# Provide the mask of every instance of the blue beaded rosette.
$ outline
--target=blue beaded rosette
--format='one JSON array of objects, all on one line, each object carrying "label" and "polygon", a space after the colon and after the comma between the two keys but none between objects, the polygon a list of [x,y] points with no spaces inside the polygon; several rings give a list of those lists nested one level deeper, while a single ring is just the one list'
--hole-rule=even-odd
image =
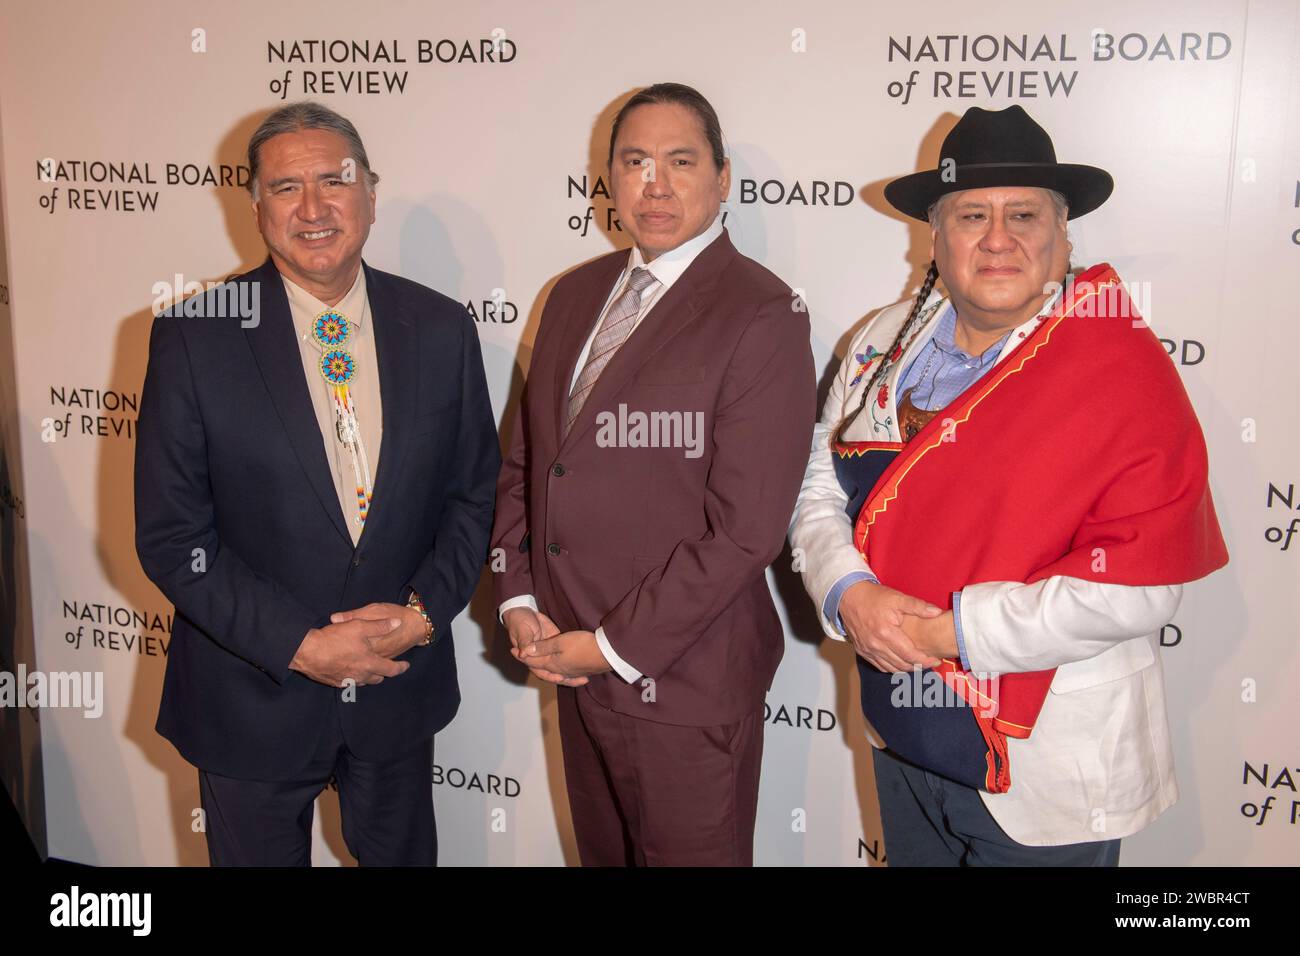
[{"label": "blue beaded rosette", "polygon": [[323,355],[319,366],[322,375],[329,384],[336,386],[347,385],[354,376],[356,369],[354,357],[344,349],[332,349]]},{"label": "blue beaded rosette", "polygon": [[316,318],[312,332],[314,339],[325,349],[337,348],[347,342],[351,335],[351,327],[346,317],[335,311],[324,311]]}]

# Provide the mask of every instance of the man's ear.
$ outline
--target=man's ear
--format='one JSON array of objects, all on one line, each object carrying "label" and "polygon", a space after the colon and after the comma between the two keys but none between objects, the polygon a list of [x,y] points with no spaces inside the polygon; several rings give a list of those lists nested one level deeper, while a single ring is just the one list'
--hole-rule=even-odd
[{"label": "man's ear", "polygon": [[729,194],[731,182],[731,170],[729,157],[724,159],[719,176],[719,186],[722,200],[726,201]]}]

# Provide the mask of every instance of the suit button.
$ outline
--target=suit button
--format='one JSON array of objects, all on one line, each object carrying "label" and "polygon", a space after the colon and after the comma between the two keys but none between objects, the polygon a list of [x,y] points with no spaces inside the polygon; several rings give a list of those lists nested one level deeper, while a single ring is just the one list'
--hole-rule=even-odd
[{"label": "suit button", "polygon": [[359,567],[362,561],[362,557],[359,555],[355,555],[352,561],[352,567]]},{"label": "suit button", "polygon": [[550,543],[547,547],[548,553],[553,556],[557,556],[561,553],[561,549],[559,545],[555,543]]},{"label": "suit button", "polygon": [[561,477],[565,475],[566,471],[565,467],[561,464],[558,463],[553,466],[552,472],[554,476]]}]

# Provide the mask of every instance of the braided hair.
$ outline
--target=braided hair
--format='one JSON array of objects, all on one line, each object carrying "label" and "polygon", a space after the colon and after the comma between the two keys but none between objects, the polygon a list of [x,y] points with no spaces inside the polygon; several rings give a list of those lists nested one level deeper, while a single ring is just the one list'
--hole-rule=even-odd
[{"label": "braided hair", "polygon": [[906,339],[921,313],[927,300],[930,296],[938,277],[937,267],[933,259],[929,265],[925,276],[906,321],[901,326],[895,338],[874,370],[863,391],[861,400],[857,409],[843,418],[833,431],[831,439],[832,444],[840,440],[844,431],[858,416],[866,406],[877,382],[883,375],[889,365],[889,357]]}]

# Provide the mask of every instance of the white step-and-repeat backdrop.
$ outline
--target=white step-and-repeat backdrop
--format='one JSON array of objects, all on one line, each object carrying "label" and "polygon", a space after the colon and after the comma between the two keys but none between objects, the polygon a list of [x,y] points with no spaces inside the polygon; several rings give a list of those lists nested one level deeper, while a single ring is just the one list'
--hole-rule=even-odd
[{"label": "white step-and-repeat backdrop", "polygon": [[[250,215],[244,147],[267,110],[296,98],[318,98],[355,121],[382,182],[366,260],[451,294],[474,312],[499,421],[517,402],[545,293],[563,270],[628,242],[614,221],[603,176],[609,121],[634,88],[669,79],[698,87],[718,109],[734,167],[726,223],[738,247],[801,290],[809,303],[819,372],[835,367],[854,326],[916,287],[927,259],[927,232],[888,210],[880,191],[888,179],[935,164],[941,138],[965,108],[1022,105],[1053,134],[1060,158],[1109,168],[1118,185],[1109,204],[1071,226],[1077,263],[1112,262],[1178,365],[1209,440],[1214,495],[1233,558],[1228,568],[1191,587],[1162,641],[1182,798],[1156,824],[1125,842],[1125,864],[1280,864],[1300,862],[1300,661],[1295,647],[1300,586],[1300,431],[1297,427],[1295,278],[1300,258],[1300,8],[1293,0],[968,5],[666,0],[647,6],[587,2],[183,3],[178,2],[7,4],[0,39],[0,132],[6,272],[0,274],[4,388],[0,671],[102,673],[102,693],[92,708],[0,708],[5,781],[58,857],[100,864],[205,864],[196,774],[153,730],[173,611],[143,575],[134,556],[131,495],[134,431],[152,313],[188,288],[259,264],[265,252]],[[438,741],[432,776],[444,864],[574,864],[552,689],[522,675],[495,627],[486,578],[455,628],[464,706]],[[787,628],[786,656],[771,690],[755,856],[760,864],[879,864],[885,857],[849,647],[823,642],[786,554],[769,573]],[[317,862],[346,861],[335,796],[323,795],[317,816]]]}]

